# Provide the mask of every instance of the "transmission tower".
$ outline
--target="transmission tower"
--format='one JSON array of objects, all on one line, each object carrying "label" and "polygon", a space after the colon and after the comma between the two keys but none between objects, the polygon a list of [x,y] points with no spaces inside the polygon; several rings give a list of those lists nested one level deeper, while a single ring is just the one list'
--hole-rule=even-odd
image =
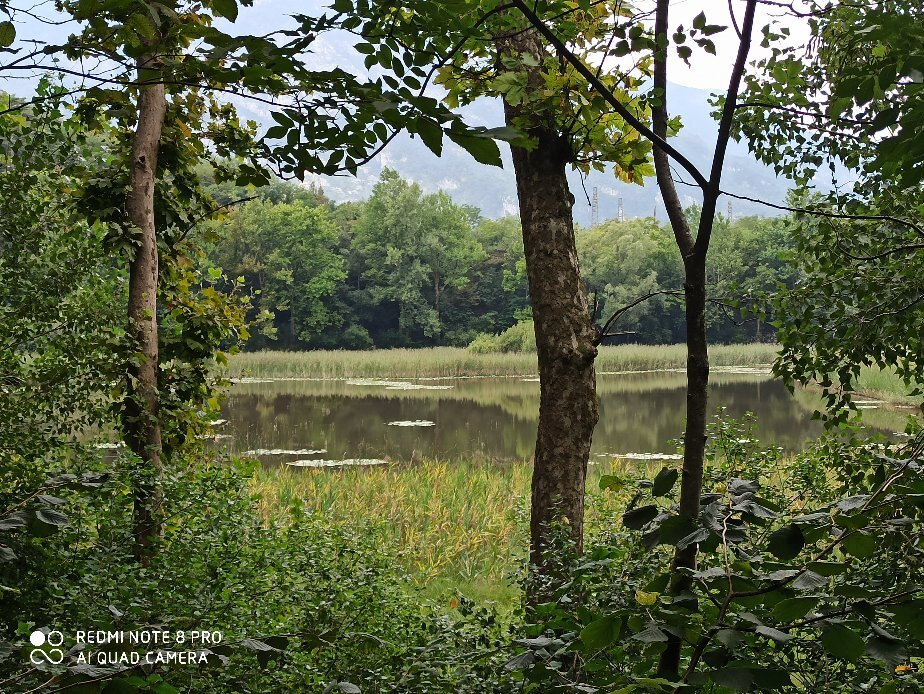
[{"label": "transmission tower", "polygon": [[594,186],[592,195],[591,226],[594,227],[599,224],[599,207],[598,188]]},{"label": "transmission tower", "polygon": [[727,204],[727,215],[728,221],[730,224],[733,220],[733,209],[732,202],[730,199]]},{"label": "transmission tower", "polygon": [[618,196],[617,218],[619,222],[624,222],[625,218],[623,202],[623,198]]}]

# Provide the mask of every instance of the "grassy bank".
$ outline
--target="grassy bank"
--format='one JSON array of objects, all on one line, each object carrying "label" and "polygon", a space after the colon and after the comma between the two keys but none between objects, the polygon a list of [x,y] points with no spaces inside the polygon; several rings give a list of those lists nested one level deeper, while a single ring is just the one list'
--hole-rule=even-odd
[{"label": "grassy bank", "polygon": [[907,395],[911,390],[895,372],[890,370],[882,370],[877,367],[862,367],[857,384],[857,392],[863,396],[869,398],[888,401],[893,403],[915,405],[919,403],[921,398]]},{"label": "grassy bank", "polygon": [[[394,550],[427,591],[437,595],[448,589],[460,589],[475,599],[489,599],[509,605],[516,589],[510,579],[522,563],[528,543],[528,511],[530,468],[526,463],[503,465],[425,461],[418,464],[324,470],[303,470],[284,466],[260,469],[252,484],[260,498],[261,512],[267,518],[294,504],[307,512],[318,511],[338,527],[371,523],[381,542]],[[587,525],[591,532],[602,516],[616,517],[624,508],[627,500],[614,493],[599,494],[599,477],[623,468],[619,462],[591,465],[588,476]],[[664,463],[654,460],[650,466],[631,466],[635,474],[654,474]]]},{"label": "grassy bank", "polygon": [[[410,378],[474,376],[526,376],[536,373],[536,356],[531,353],[499,353],[477,354],[463,348],[440,347],[436,348],[356,351],[322,350],[299,352],[267,351],[238,354],[230,360],[231,377],[245,376],[271,378],[275,377],[324,378],[373,377]],[[596,363],[599,372],[616,371],[657,370],[684,368],[686,359],[685,345],[621,345],[601,348]],[[750,366],[768,364],[774,360],[778,348],[771,344],[744,344],[740,345],[716,345],[709,350],[712,366]]]}]

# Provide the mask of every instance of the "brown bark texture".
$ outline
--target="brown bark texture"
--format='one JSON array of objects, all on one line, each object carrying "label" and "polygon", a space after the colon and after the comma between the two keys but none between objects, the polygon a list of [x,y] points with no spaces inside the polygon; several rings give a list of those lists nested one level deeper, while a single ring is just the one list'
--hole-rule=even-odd
[{"label": "brown bark texture", "polygon": [[161,451],[162,445],[158,405],[159,401],[158,382],[159,362],[158,345],[157,298],[159,280],[159,263],[154,210],[154,194],[159,147],[166,110],[165,86],[161,83],[152,83],[158,78],[150,66],[156,61],[152,56],[145,56],[138,61],[139,82],[153,82],[140,88],[138,99],[138,120],[132,143],[129,186],[126,202],[127,219],[137,244],[129,269],[128,325],[135,352],[128,366],[128,385],[123,414],[123,426],[127,445],[142,463],[134,482],[133,536],[136,557],[143,565],[150,562],[152,540],[160,534],[161,523],[158,517],[160,504],[158,478],[162,469]]},{"label": "brown bark texture", "polygon": [[[572,157],[570,144],[551,123],[523,108],[505,103],[506,123],[525,129],[537,145],[533,150],[511,146],[519,203],[530,297],[535,328],[540,382],[540,406],[531,490],[530,560],[542,576],[551,548],[550,525],[555,521],[568,522],[576,551],[582,550],[585,480],[593,429],[599,417],[594,365],[597,339],[579,270],[572,215],[573,200],[566,177],[566,168]],[[542,41],[532,29],[498,42],[501,54],[516,55],[528,52],[542,61]],[[538,70],[530,82],[542,83]]]}]

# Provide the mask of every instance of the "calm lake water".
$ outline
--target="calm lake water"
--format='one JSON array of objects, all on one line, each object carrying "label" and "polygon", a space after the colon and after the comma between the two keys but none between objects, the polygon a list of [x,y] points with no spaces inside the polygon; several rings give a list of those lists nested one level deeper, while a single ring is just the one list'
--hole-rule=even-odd
[{"label": "calm lake water", "polygon": [[[538,412],[538,381],[520,377],[491,378],[429,379],[282,380],[235,383],[222,415],[228,422],[219,428],[231,450],[238,453],[260,449],[277,452],[255,455],[267,464],[307,460],[382,459],[400,461],[421,457],[447,459],[479,457],[500,460],[526,460],[532,455]],[[666,453],[676,452],[670,441],[682,435],[685,409],[685,380],[682,372],[599,374],[600,419],[594,434],[592,455]],[[758,417],[760,439],[795,451],[821,431],[821,425],[810,417],[818,402],[809,392],[797,392],[795,397],[768,374],[753,369],[725,370],[718,368],[712,376],[710,408],[725,407],[727,416],[739,418],[750,410]],[[877,425],[893,431],[901,428],[902,414],[887,413],[893,417]]]}]

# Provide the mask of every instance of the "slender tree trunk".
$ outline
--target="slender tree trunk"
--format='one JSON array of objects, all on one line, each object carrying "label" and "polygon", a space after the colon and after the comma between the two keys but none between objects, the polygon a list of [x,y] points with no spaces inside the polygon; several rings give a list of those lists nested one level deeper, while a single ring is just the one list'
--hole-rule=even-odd
[{"label": "slender tree trunk", "polygon": [[439,272],[434,272],[434,301],[438,327],[437,328],[437,344],[441,345],[443,331],[441,313],[441,299],[440,276]]},{"label": "slender tree trunk", "polygon": [[[530,297],[535,328],[540,384],[540,406],[531,490],[530,559],[542,578],[552,578],[550,525],[556,521],[568,522],[577,553],[582,552],[583,534],[585,478],[593,430],[598,420],[594,362],[597,352],[597,334],[591,318],[579,270],[572,214],[573,200],[566,177],[566,166],[573,156],[569,141],[550,124],[518,107],[505,103],[506,124],[525,129],[538,145],[532,150],[511,146],[519,203]],[[526,31],[498,43],[502,54],[532,54],[542,63],[542,43],[534,31]],[[536,603],[538,595],[531,595],[527,601]],[[534,81],[542,80],[537,72]]]},{"label": "slender tree trunk", "polygon": [[[679,507],[679,516],[698,522],[704,473],[709,374],[708,347],[705,312],[706,300],[706,261],[715,221],[722,172],[740,83],[749,50],[757,0],[748,0],[742,25],[738,53],[733,67],[716,141],[708,184],[703,190],[703,205],[695,238],[693,237],[680,205],[666,153],[657,149],[654,156],[659,186],[684,263],[685,277],[685,313],[687,332],[687,405],[683,463]],[[666,105],[667,86],[666,67],[666,48],[656,53],[654,69],[654,86],[661,96],[661,103],[653,109],[653,130],[662,138],[666,137],[668,112]],[[688,591],[693,579],[681,569],[696,569],[698,545],[694,543],[674,554],[669,592],[676,596]],[[659,675],[675,680],[679,675],[683,641],[671,635],[659,660]],[[656,43],[669,47],[668,34],[669,0],[658,0],[655,19]]]},{"label": "slender tree trunk", "polygon": [[[687,364],[686,373],[687,381],[686,418],[679,509],[679,515],[694,522],[699,516],[704,473],[708,403],[709,367],[706,317],[706,276],[704,255],[695,254],[685,259],[685,283],[684,287],[685,305]],[[674,552],[671,569],[670,594],[676,596],[688,591],[692,585],[692,578],[680,569],[696,569],[698,545],[694,543]],[[660,657],[659,674],[670,679],[677,678],[683,642],[672,635]]]},{"label": "slender tree trunk", "polygon": [[[151,84],[140,89],[138,101],[138,121],[132,145],[130,183],[126,203],[127,216],[138,245],[130,265],[128,314],[129,331],[137,351],[128,368],[128,386],[124,409],[123,423],[127,445],[143,461],[134,482],[133,533],[135,556],[143,564],[149,564],[152,553],[152,539],[160,534],[161,524],[158,517],[160,503],[158,478],[162,469],[161,453],[162,445],[158,406],[158,373],[159,369],[157,305],[159,262],[154,213],[154,193],[159,146],[166,109],[165,89],[163,84]],[[156,58],[145,56],[138,60],[139,81],[156,80],[156,72],[150,66]]]}]

